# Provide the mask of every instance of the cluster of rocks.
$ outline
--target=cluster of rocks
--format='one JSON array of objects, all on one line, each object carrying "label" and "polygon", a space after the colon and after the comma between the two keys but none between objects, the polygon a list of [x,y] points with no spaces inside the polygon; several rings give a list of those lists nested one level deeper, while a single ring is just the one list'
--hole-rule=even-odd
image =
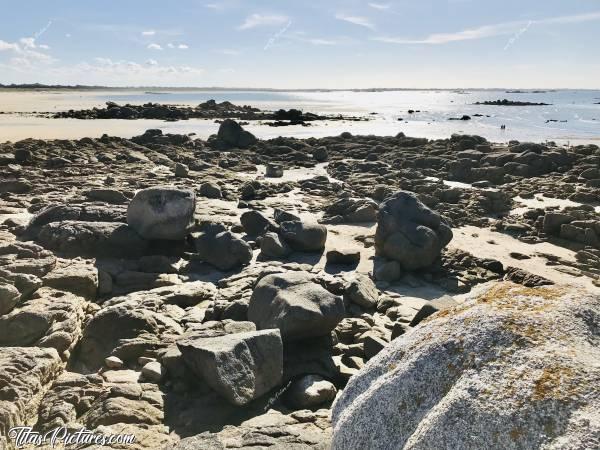
[{"label": "cluster of rocks", "polygon": [[502,99],[503,100],[486,101],[480,102],[476,102],[475,105],[482,105],[503,106],[549,106],[549,104],[541,102],[540,103],[524,101],[518,101],[514,100]]},{"label": "cluster of rocks", "polygon": [[[578,253],[591,269],[598,256],[595,178],[599,152],[596,146],[565,148],[514,143],[497,147],[474,135],[434,141],[409,137],[342,136],[322,138],[258,140],[236,122],[225,119],[218,134],[206,141],[151,130],[130,140],[107,137],[74,141],[26,141],[0,144],[0,164],[7,174],[0,187],[0,437],[12,426],[28,424],[44,432],[59,426],[93,429],[102,434],[129,433],[136,435],[135,448],[315,448],[388,448],[395,445],[494,447],[496,439],[512,439],[519,448],[573,442],[592,448],[590,433],[598,427],[589,411],[596,407],[591,359],[578,358],[599,340],[592,321],[598,310],[597,296],[567,294],[562,286],[539,288],[551,282],[522,269],[450,248],[454,227],[464,224],[508,225],[513,199],[526,185],[558,177],[574,188],[585,207],[525,214],[538,239],[562,239],[582,246]],[[287,181],[286,170],[320,168],[326,160],[328,174]],[[490,281],[492,285],[463,304],[443,293],[467,293]],[[504,167],[516,158],[530,169],[513,175]],[[270,166],[280,178],[256,177],[258,165]],[[448,178],[463,178],[473,186],[447,185]],[[344,230],[353,230],[351,242],[340,239]],[[467,421],[454,422],[459,408]],[[351,243],[353,247],[332,246],[332,242]]]},{"label": "cluster of rocks", "polygon": [[189,106],[154,103],[150,102],[142,105],[130,104],[120,105],[114,102],[106,102],[106,108],[99,108],[95,107],[91,109],[61,111],[53,114],[45,113],[53,118],[60,119],[66,118],[87,120],[96,119],[121,119],[125,120],[148,119],[155,119],[169,121],[174,121],[194,119],[224,119],[231,118],[241,120],[269,120],[266,124],[272,126],[305,125],[313,121],[324,120],[368,120],[368,118],[360,117],[349,117],[338,115],[325,116],[302,111],[297,109],[271,111],[264,111],[248,105],[239,106],[228,101],[224,101],[219,103],[214,100],[209,100],[194,107]]}]

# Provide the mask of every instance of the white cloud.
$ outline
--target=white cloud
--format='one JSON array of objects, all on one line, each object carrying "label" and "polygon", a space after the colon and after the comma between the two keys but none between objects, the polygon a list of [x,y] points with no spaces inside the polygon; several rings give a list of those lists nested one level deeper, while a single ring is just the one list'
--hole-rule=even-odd
[{"label": "white cloud", "polygon": [[289,18],[284,15],[272,15],[252,14],[246,18],[244,22],[238,27],[239,30],[243,30],[250,29],[263,26],[272,26],[283,25],[289,22]]},{"label": "white cloud", "polygon": [[140,33],[144,36],[153,36],[157,33],[156,32],[155,30],[145,30],[147,31],[143,31]]},{"label": "white cloud", "polygon": [[38,50],[48,50],[49,46],[36,46],[35,38],[31,37],[19,38],[18,42],[12,42],[12,43],[0,40],[0,51],[7,51],[13,53],[14,55],[9,62],[17,67],[32,67],[37,64],[49,64],[54,63],[56,59],[47,54]]},{"label": "white cloud", "polygon": [[372,2],[374,3],[368,3],[368,7],[369,6],[372,8],[380,10],[386,10],[390,8],[392,6],[389,4],[376,3]]},{"label": "white cloud", "polygon": [[72,35],[70,33],[66,33],[65,36],[67,38],[71,38]]},{"label": "white cloud", "polygon": [[356,25],[364,27],[371,29],[375,29],[374,25],[368,18],[360,16],[353,16],[340,13],[337,13],[335,16],[336,19],[350,23]]},{"label": "white cloud", "polygon": [[154,59],[149,59],[145,62],[147,65],[154,66],[158,65],[158,62]]},{"label": "white cloud", "polygon": [[45,44],[41,44],[37,46],[39,47],[37,48],[39,48],[43,50],[48,50],[51,48],[47,45]]},{"label": "white cloud", "polygon": [[467,29],[452,33],[434,33],[422,39],[411,39],[400,37],[392,37],[378,36],[371,39],[382,42],[400,44],[427,44],[434,45],[460,41],[474,40],[497,36],[510,35],[517,33],[525,27],[529,28],[530,25],[536,25],[569,24],[600,20],[600,12],[593,12],[591,13],[556,17],[536,20],[507,22]]},{"label": "white cloud", "polygon": [[180,49],[187,49],[190,47],[186,44],[179,44],[177,48]]},{"label": "white cloud", "polygon": [[152,43],[148,45],[147,48],[153,50],[161,50],[163,49],[161,45],[154,43]]},{"label": "white cloud", "polygon": [[35,40],[36,39],[32,37],[28,37],[26,38],[20,38],[19,41],[21,45],[26,48],[32,48],[30,49],[36,48]]},{"label": "white cloud", "polygon": [[10,43],[2,40],[0,40],[0,51],[6,51],[8,50],[17,51],[19,47],[18,48],[18,44],[14,43]]}]

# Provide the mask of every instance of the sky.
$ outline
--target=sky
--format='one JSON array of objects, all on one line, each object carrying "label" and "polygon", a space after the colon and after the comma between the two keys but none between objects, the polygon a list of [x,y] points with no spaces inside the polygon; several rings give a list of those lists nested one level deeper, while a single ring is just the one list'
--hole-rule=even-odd
[{"label": "sky", "polygon": [[300,0],[161,0],[0,0],[0,83],[32,83],[131,86],[294,88],[586,88],[600,88],[600,0]]}]

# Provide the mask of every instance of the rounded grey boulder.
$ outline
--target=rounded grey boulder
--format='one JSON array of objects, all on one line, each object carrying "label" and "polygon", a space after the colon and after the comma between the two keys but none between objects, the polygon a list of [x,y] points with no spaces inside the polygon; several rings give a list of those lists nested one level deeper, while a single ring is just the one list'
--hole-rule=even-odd
[{"label": "rounded grey boulder", "polygon": [[414,194],[404,191],[399,191],[386,199],[379,207],[377,228],[375,235],[375,245],[377,254],[392,260],[398,261],[404,270],[414,270],[431,266],[439,256],[441,251],[451,240],[453,236],[450,228],[441,219],[439,215],[420,202]]},{"label": "rounded grey boulder", "polygon": [[182,190],[172,187],[155,187],[138,191],[130,203],[127,212],[127,223],[141,236],[146,239],[177,240],[182,240],[186,237],[189,228],[192,224],[196,201],[194,192],[189,190]]},{"label": "rounded grey boulder", "polygon": [[328,335],[344,317],[345,311],[343,299],[327,291],[320,285],[314,282],[311,273],[290,271],[288,272],[268,275],[264,277],[257,283],[250,300],[248,310],[248,319],[256,324],[258,329],[280,328],[283,340],[301,339]]},{"label": "rounded grey boulder", "polygon": [[316,223],[297,221],[290,221],[280,223],[280,234],[286,242],[293,250],[307,252],[317,252],[324,249],[327,237],[327,227]]},{"label": "rounded grey boulder", "polygon": [[396,339],[373,358],[349,382],[333,409],[333,449],[484,449],[501,448],[522,449],[597,448],[600,434],[600,392],[597,388],[599,373],[597,362],[600,358],[600,333],[597,323],[600,312],[600,296],[556,287],[529,288],[509,283],[498,283],[491,288],[483,286],[461,305],[433,315],[410,332]]}]

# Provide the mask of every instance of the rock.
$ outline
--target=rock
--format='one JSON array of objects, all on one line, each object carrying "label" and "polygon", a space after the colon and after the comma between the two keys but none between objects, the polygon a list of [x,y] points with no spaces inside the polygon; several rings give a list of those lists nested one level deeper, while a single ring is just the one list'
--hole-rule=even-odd
[{"label": "rock", "polygon": [[119,358],[115,356],[110,356],[105,358],[104,362],[106,367],[110,369],[118,369],[122,368],[124,364],[122,360]]},{"label": "rock", "polygon": [[189,169],[187,165],[180,163],[176,163],[174,169],[174,175],[177,177],[182,177],[180,178],[188,177],[189,175]]},{"label": "rock", "polygon": [[4,314],[9,313],[16,305],[20,299],[21,294],[17,288],[11,284],[0,282],[0,316]]},{"label": "rock", "polygon": [[231,119],[225,119],[221,124],[218,131],[217,138],[228,147],[247,148],[255,144],[257,141],[256,137],[249,132],[244,130],[237,122]]},{"label": "rock", "polygon": [[24,194],[32,190],[32,185],[28,181],[20,180],[2,180],[0,183],[0,193]]},{"label": "rock", "polygon": [[357,274],[354,279],[350,281],[345,291],[345,294],[349,301],[367,309],[376,308],[379,297],[379,293],[372,280],[367,275]]},{"label": "rock", "polygon": [[258,282],[251,296],[248,309],[248,319],[256,324],[258,329],[280,328],[283,341],[328,335],[344,317],[345,310],[342,298],[335,296],[313,281],[312,277],[308,272],[291,272],[267,275]]},{"label": "rock", "polygon": [[44,395],[63,368],[63,364],[55,349],[34,347],[29,348],[21,347],[3,347],[0,352],[0,390],[1,394],[0,401],[0,446],[4,445],[3,437],[8,435],[10,428],[18,426],[34,426],[38,420],[38,409]]},{"label": "rock", "polygon": [[143,366],[141,372],[142,376],[147,380],[151,382],[157,383],[161,382],[165,374],[165,370],[163,366],[159,362],[155,361],[150,361]]},{"label": "rock", "polygon": [[234,405],[244,405],[268,392],[279,384],[281,380],[283,367],[283,351],[281,337],[279,330],[264,330],[231,334],[215,337],[186,338],[178,341],[177,344],[182,353],[184,359],[189,366],[201,379]]},{"label": "rock", "polygon": [[402,269],[400,263],[397,261],[391,260],[389,261],[380,261],[375,265],[374,270],[374,275],[375,279],[379,281],[392,282],[399,280],[402,275]]},{"label": "rock", "polygon": [[41,279],[34,275],[23,273],[14,273],[0,268],[0,279],[4,279],[17,288],[20,294],[20,300],[27,300],[39,288],[44,284]]},{"label": "rock", "polygon": [[262,238],[260,242],[261,255],[263,255],[269,258],[284,258],[289,255],[293,250],[281,239],[277,233],[271,232],[267,232]]},{"label": "rock", "polygon": [[431,266],[439,256],[441,251],[452,239],[452,231],[441,219],[439,215],[428,208],[417,199],[415,195],[405,191],[399,191],[381,204],[378,215],[378,222],[375,237],[375,245],[377,254],[386,258],[398,261],[404,270],[414,270]]},{"label": "rock", "polygon": [[31,299],[21,303],[10,312],[0,317],[0,346],[39,347],[51,347],[56,349],[61,356],[66,358],[79,340],[85,315],[86,303],[82,297],[45,287],[36,291]]},{"label": "rock", "polygon": [[377,217],[378,206],[375,201],[368,199],[343,198],[328,206],[325,210],[326,219],[329,217],[342,217],[342,221],[351,223],[372,222],[376,221]]},{"label": "rock", "polygon": [[502,447],[521,448],[596,448],[600,423],[594,412],[600,409],[600,396],[597,389],[598,370],[595,363],[600,357],[600,347],[591,343],[598,341],[598,328],[590,325],[590,318],[600,315],[600,297],[561,288],[530,288],[504,283],[473,294],[470,300],[444,314],[434,316],[428,323],[393,341],[352,378],[334,405],[332,419],[334,430],[332,449],[366,448],[375,450],[393,448],[497,448],[499,435],[503,441]]},{"label": "rock", "polygon": [[567,214],[556,212],[548,212],[544,215],[543,224],[543,231],[548,234],[555,235],[560,233],[562,224],[563,225],[571,222],[575,219],[571,216]]},{"label": "rock", "polygon": [[[170,310],[154,298],[149,296],[145,292],[138,295],[133,294],[129,296],[112,298],[87,324],[78,347],[78,361],[84,371],[94,371],[103,366],[105,359],[109,356],[116,356],[126,363],[137,360],[147,349],[156,349],[169,344],[169,339],[173,340],[180,335],[183,331],[179,324],[169,314]],[[179,308],[171,306],[171,311],[175,312]]]},{"label": "rock", "polygon": [[209,232],[202,233],[194,236],[194,243],[198,258],[210,264],[223,271],[228,271],[247,264],[251,261],[253,253],[249,244],[228,231],[224,231],[217,234]]},{"label": "rock", "polygon": [[325,403],[333,400],[337,394],[337,390],[333,384],[318,375],[306,375],[292,382],[285,395],[286,399],[286,403],[295,409],[313,409]]},{"label": "rock", "polygon": [[45,276],[43,280],[44,285],[59,290],[70,292],[89,300],[95,300],[98,288],[98,269],[92,265],[75,263],[56,268]]},{"label": "rock", "polygon": [[328,264],[336,264],[347,265],[358,264],[360,260],[360,251],[347,250],[343,249],[337,250],[329,250],[326,254],[326,259]]},{"label": "rock", "polygon": [[328,158],[328,152],[326,147],[322,146],[318,147],[313,150],[312,155],[315,160],[319,162],[323,162],[327,160]]},{"label": "rock", "polygon": [[123,204],[128,202],[128,198],[120,191],[113,189],[106,189],[98,188],[96,189],[91,189],[85,193],[86,197],[92,200],[96,200],[113,204]]},{"label": "rock", "polygon": [[363,341],[365,358],[366,356],[367,360],[372,358],[385,348],[387,342],[382,339],[371,333],[365,333],[368,335],[361,337]]},{"label": "rock", "polygon": [[148,243],[144,240],[130,227],[124,223],[102,222],[84,222],[67,220],[67,221],[49,223],[41,228],[38,238],[38,242],[47,249],[62,253],[66,256],[101,257],[131,257],[140,256],[147,251]]},{"label": "rock", "polygon": [[274,219],[277,224],[281,224],[282,222],[295,221],[301,221],[301,219],[297,216],[293,214],[278,208],[274,208]]},{"label": "rock", "polygon": [[251,236],[262,236],[265,232],[270,231],[275,231],[277,228],[275,224],[273,223],[259,212],[257,211],[251,210],[245,212],[241,215],[240,220],[242,226],[247,234]]},{"label": "rock", "polygon": [[275,178],[279,178],[283,177],[284,171],[283,166],[279,164],[273,163],[267,163],[266,166],[265,177]]},{"label": "rock", "polygon": [[184,240],[192,223],[196,201],[194,191],[182,190],[171,187],[156,187],[140,190],[130,202],[127,212],[127,223],[145,239]]},{"label": "rock", "polygon": [[281,229],[280,233],[285,242],[294,250],[308,252],[317,252],[323,250],[327,237],[327,229],[325,226],[315,223],[296,221],[283,222],[279,225]]},{"label": "rock", "polygon": [[211,182],[205,182],[200,185],[199,194],[204,197],[211,199],[218,199],[222,198],[222,193],[220,188],[218,184]]},{"label": "rock", "polygon": [[443,297],[429,301],[421,307],[410,323],[409,326],[415,327],[426,318],[439,311],[446,310],[453,307],[457,305],[457,302],[453,298],[448,296]]}]

